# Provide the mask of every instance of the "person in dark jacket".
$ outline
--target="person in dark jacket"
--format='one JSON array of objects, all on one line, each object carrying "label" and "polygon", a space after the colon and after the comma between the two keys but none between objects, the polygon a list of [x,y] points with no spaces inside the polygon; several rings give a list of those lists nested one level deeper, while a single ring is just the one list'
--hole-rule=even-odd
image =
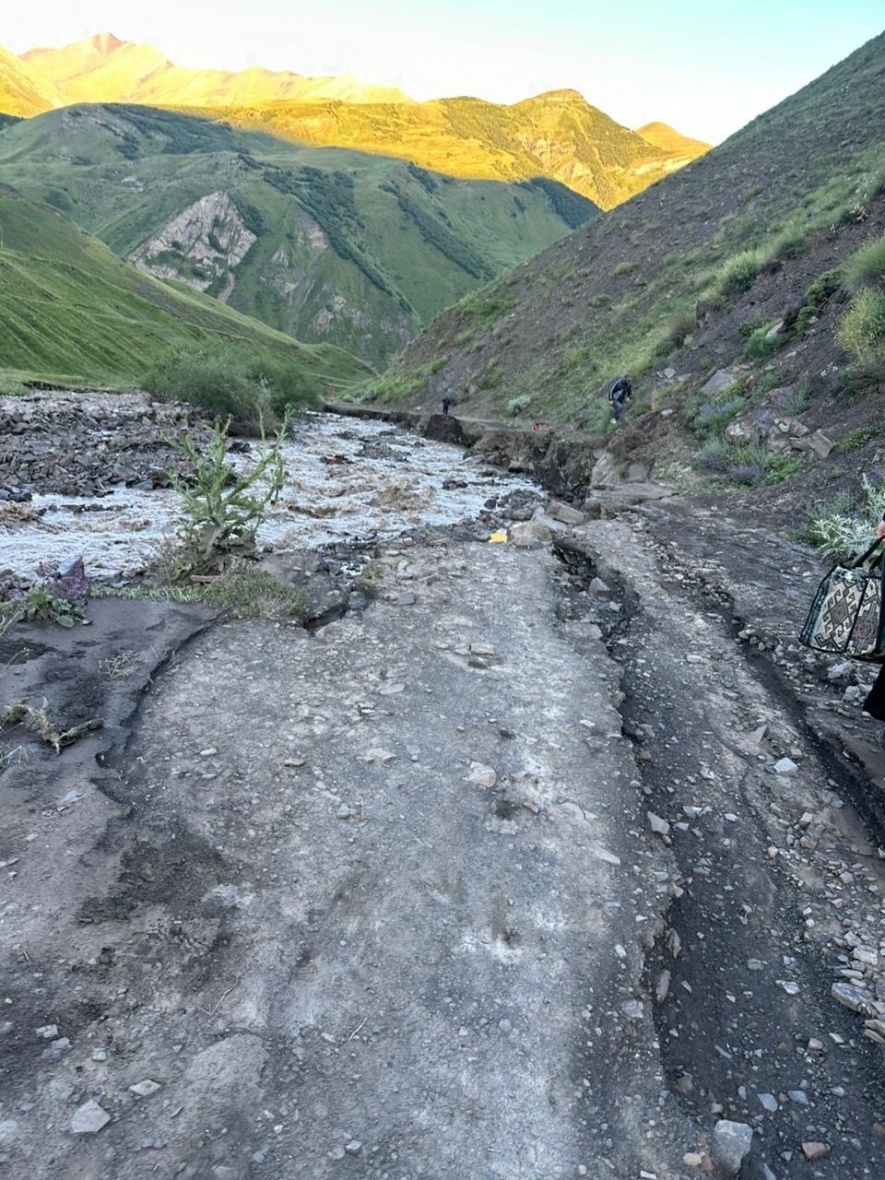
[{"label": "person in dark jacket", "polygon": [[632,386],[629,374],[625,374],[616,380],[609,394],[609,399],[612,409],[612,423],[617,424],[623,414],[627,403],[632,399]]},{"label": "person in dark jacket", "polygon": [[[885,661],[880,666],[877,678],[862,707],[864,711],[878,721],[885,723]],[[885,748],[885,725],[881,725],[875,737],[879,746]],[[880,539],[885,538],[885,519],[877,527],[876,536]]]}]

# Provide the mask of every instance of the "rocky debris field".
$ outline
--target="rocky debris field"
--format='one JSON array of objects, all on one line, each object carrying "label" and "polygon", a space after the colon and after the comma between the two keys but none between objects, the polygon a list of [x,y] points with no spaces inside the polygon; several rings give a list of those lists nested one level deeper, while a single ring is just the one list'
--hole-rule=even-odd
[{"label": "rocky debris field", "polygon": [[155,403],[146,393],[84,394],[40,391],[26,397],[0,398],[0,501],[26,499],[34,491],[72,496],[103,496],[119,484],[150,489],[169,486],[168,468],[177,462],[171,439],[189,420],[181,405]]},{"label": "rocky debris field", "polygon": [[[648,484],[639,471],[630,487],[600,488],[571,504],[497,490],[474,521],[311,553],[278,551],[264,558],[280,579],[310,588],[314,628],[228,620],[194,608],[118,600],[93,601],[90,628],[19,627],[3,635],[3,703],[31,702],[34,725],[6,729],[0,783],[0,919],[4,930],[0,1020],[0,1159],[15,1176],[167,1177],[545,1180],[562,1177],[864,1180],[885,1174],[885,835],[880,817],[885,759],[858,707],[868,672],[811,656],[794,639],[821,570],[811,551]],[[41,735],[40,714],[69,726],[103,721],[57,755]]]}]

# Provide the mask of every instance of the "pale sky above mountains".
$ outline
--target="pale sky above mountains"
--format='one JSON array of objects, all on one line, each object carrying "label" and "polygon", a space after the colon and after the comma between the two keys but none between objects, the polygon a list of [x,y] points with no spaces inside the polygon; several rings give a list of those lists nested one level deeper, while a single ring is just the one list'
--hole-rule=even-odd
[{"label": "pale sky above mountains", "polygon": [[377,84],[395,84],[416,100],[467,94],[506,104],[552,89],[575,88],[593,105],[631,129],[661,119],[688,136],[716,143],[809,82],[883,29],[885,16],[882,0],[587,0],[248,0],[36,0],[10,6],[0,22],[0,43],[17,54],[38,46],[60,46],[109,31],[124,40],[151,43],[177,65],[235,70],[253,65],[305,74],[350,74]]}]

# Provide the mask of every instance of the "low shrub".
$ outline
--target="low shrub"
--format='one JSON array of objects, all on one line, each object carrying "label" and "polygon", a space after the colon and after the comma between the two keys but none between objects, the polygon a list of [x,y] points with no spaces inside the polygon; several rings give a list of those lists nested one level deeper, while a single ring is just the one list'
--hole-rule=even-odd
[{"label": "low shrub", "polygon": [[531,396],[523,394],[512,398],[506,403],[506,411],[508,416],[515,417],[519,416],[522,412],[530,406],[532,400]]},{"label": "low shrub", "polygon": [[863,550],[871,543],[878,523],[882,520],[885,509],[885,481],[873,482],[865,473],[861,480],[861,493],[856,497],[844,492],[827,507],[815,510],[801,533],[802,538],[817,546],[826,557],[843,558]]},{"label": "low shrub", "polygon": [[318,380],[295,363],[230,344],[213,347],[212,351],[177,349],[169,352],[143,376],[142,386],[160,400],[189,402],[221,421],[229,421],[233,433],[260,434],[262,423],[281,418],[287,410],[300,406],[318,404],[321,394]]}]

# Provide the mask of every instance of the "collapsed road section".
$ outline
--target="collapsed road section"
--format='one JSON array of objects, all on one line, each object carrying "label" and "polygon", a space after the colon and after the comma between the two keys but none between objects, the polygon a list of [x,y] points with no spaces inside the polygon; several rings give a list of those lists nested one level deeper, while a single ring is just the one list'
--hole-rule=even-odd
[{"label": "collapsed road section", "polygon": [[624,730],[634,742],[644,796],[641,821],[675,856],[679,877],[664,931],[649,959],[646,976],[671,1091],[693,1121],[713,1129],[721,1119],[744,1128],[741,1177],[824,1177],[842,1180],[879,1176],[885,1169],[885,966],[884,855],[847,801],[848,775],[839,781],[798,714],[795,699],[778,692],[760,662],[751,660],[715,595],[697,598],[669,566],[660,567],[642,520],[593,522],[559,549],[572,586],[566,626],[592,615],[622,668]]}]

